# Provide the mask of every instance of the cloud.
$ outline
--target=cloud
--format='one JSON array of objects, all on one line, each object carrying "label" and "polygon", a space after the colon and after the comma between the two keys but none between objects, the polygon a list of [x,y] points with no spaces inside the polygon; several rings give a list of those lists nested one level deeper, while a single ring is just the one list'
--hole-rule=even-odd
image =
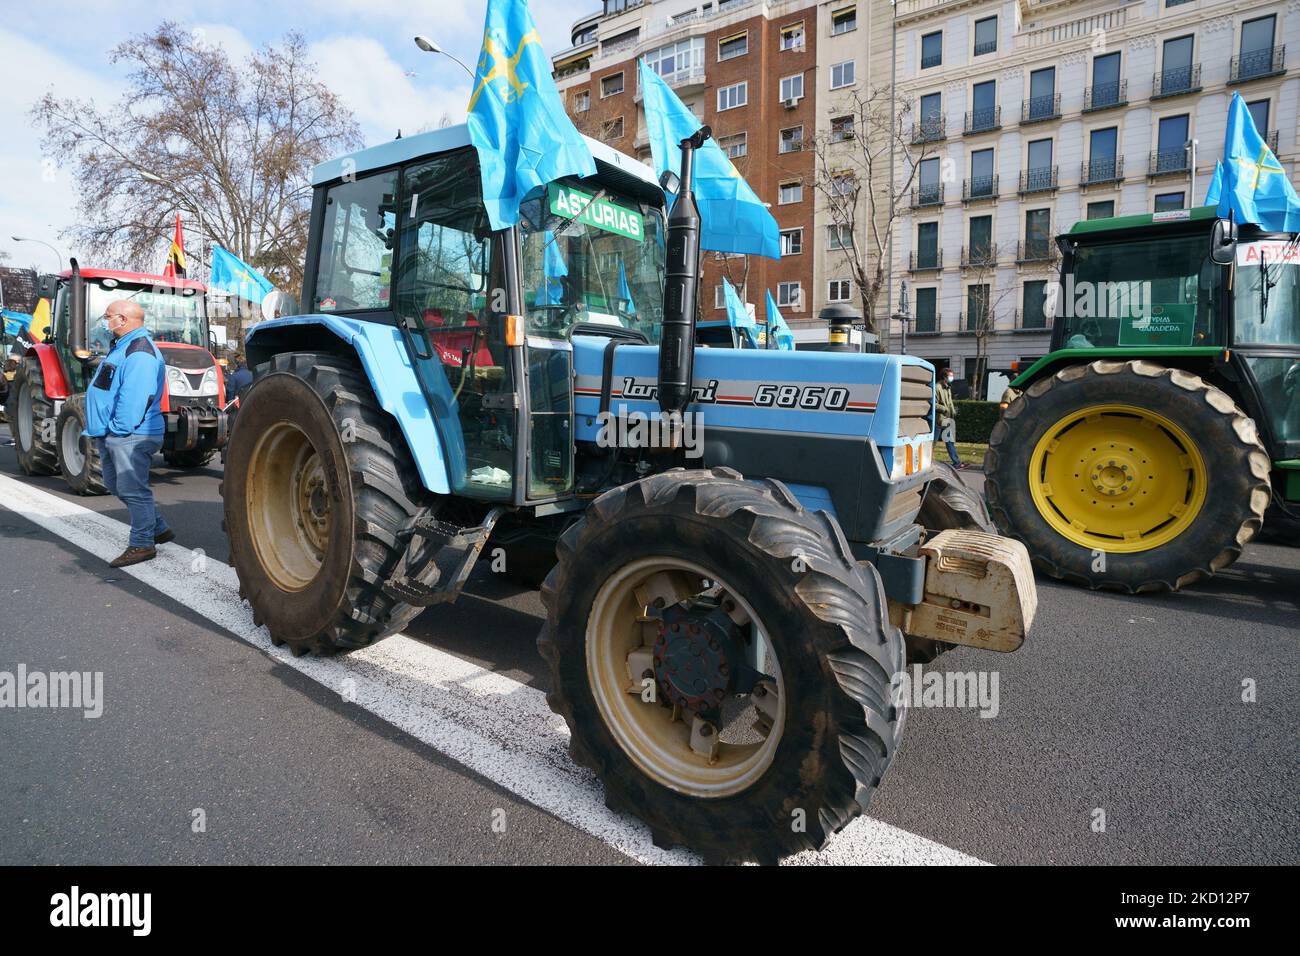
[{"label": "cloud", "polygon": [[409,71],[390,56],[384,46],[373,38],[360,36],[340,36],[310,44],[309,53],[318,66],[320,76],[354,113],[368,143],[389,140],[400,130],[407,134],[436,126],[445,114],[453,123],[462,123],[470,93],[470,78],[449,58],[421,53],[415,77],[407,76]]},{"label": "cloud", "polygon": [[191,32],[195,39],[207,44],[222,48],[233,63],[238,64],[244,63],[254,51],[254,46],[238,28],[222,24],[202,23],[191,26]]},{"label": "cloud", "polygon": [[54,267],[53,254],[32,243],[15,244],[10,237],[16,235],[49,241],[65,254],[75,254],[57,235],[72,219],[77,197],[69,170],[57,168],[56,157],[46,156],[41,148],[39,131],[33,128],[28,114],[33,104],[50,89],[58,95],[90,98],[101,106],[117,98],[121,90],[115,81],[96,74],[25,37],[0,28],[0,49],[4,49],[5,82],[0,84],[0,126],[6,133],[0,140],[0,247],[11,253],[14,261],[25,264],[35,260],[47,269]]}]

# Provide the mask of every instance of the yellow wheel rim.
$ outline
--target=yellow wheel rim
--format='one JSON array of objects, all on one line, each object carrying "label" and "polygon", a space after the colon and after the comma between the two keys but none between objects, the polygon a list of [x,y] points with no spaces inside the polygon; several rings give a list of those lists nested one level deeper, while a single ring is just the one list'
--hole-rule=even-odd
[{"label": "yellow wheel rim", "polygon": [[1207,474],[1202,454],[1186,432],[1170,420],[1149,410],[1121,404],[1084,407],[1053,424],[1035,446],[1029,468],[1029,483],[1035,507],[1052,528],[1068,540],[1083,547],[1110,553],[1137,553],[1164,546],[1179,536],[1194,522],[1205,502]]},{"label": "yellow wheel rim", "polygon": [[282,420],[259,436],[251,456],[245,498],[250,538],[262,569],[281,591],[300,592],[313,581],[322,566],[332,531],[332,510],[322,462],[310,440],[296,425]]}]

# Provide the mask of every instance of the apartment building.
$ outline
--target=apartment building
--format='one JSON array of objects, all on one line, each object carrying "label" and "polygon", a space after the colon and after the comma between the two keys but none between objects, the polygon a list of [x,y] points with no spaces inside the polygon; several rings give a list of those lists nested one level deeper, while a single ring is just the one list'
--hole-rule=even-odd
[{"label": "apartment building", "polygon": [[1054,237],[1080,219],[1178,209],[1200,204],[1221,149],[1229,99],[1238,90],[1285,167],[1294,170],[1300,91],[1300,1],[1291,0],[897,0],[897,96],[913,103],[919,121],[914,137],[917,150],[926,147],[907,221],[898,229],[893,259],[892,300],[897,304],[902,282],[908,282],[912,323],[908,350],[971,378],[982,350],[989,370],[1005,370],[1043,355],[1049,348],[1051,316],[1045,313],[1044,289],[1057,273]]},{"label": "apartment building", "polygon": [[573,23],[571,48],[552,56],[556,82],[571,117],[582,132],[651,164],[651,157],[641,101],[638,63],[643,57],[711,130],[757,195],[768,204],[781,230],[782,259],[705,253],[702,294],[704,314],[723,311],[722,277],[728,277],[763,319],[767,290],[771,291],[791,326],[808,325],[814,318],[815,255],[814,196],[806,186],[812,166],[810,155],[803,147],[818,125],[818,3],[813,0],[605,0],[601,9]]}]

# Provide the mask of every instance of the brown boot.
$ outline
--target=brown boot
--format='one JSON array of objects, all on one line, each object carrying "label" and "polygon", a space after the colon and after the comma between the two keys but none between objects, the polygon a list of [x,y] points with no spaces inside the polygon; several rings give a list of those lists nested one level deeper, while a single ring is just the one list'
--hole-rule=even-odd
[{"label": "brown boot", "polygon": [[139,547],[128,547],[123,553],[109,563],[112,568],[120,568],[152,560],[156,557],[156,550],[152,547],[143,548]]},{"label": "brown boot", "polygon": [[175,538],[175,534],[173,530],[169,528],[159,535],[155,536],[154,541],[155,545],[164,544],[173,541]]}]

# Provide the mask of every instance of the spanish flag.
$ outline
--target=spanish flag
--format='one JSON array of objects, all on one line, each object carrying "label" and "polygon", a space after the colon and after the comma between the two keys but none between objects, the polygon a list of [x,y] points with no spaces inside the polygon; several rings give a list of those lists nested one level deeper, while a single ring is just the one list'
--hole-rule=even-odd
[{"label": "spanish flag", "polygon": [[162,273],[164,277],[173,279],[186,277],[186,258],[184,249],[181,222],[178,212],[175,221],[175,229],[174,238],[169,251],[167,262]]}]

